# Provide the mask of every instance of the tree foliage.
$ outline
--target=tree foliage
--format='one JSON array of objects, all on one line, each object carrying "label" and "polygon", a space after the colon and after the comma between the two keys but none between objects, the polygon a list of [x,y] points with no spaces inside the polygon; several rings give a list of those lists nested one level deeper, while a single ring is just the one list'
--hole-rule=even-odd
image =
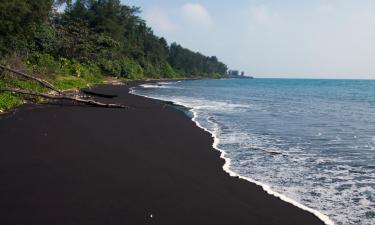
[{"label": "tree foliage", "polygon": [[[2,57],[15,52],[20,53],[27,58],[42,54],[47,54],[57,60],[63,58],[76,61],[85,64],[96,64],[104,74],[109,75],[138,79],[145,77],[157,78],[180,77],[210,77],[224,75],[228,68],[214,56],[210,57],[189,50],[175,43],[169,45],[164,38],[156,36],[152,30],[140,16],[140,8],[124,5],[118,0],[78,0],[74,1],[66,0],[8,0],[0,2],[0,53]],[[65,11],[59,13],[56,9],[65,3]]]},{"label": "tree foliage", "polygon": [[2,54],[22,49],[28,49],[28,45],[31,40],[32,42],[33,33],[38,25],[44,22],[47,18],[53,4],[52,0],[4,0],[0,2],[0,51]]}]

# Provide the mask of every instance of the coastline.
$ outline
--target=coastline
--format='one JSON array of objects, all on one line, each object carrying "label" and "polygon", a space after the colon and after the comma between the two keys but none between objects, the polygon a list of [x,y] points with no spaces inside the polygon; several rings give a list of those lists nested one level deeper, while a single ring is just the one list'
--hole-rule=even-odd
[{"label": "coastline", "polygon": [[2,211],[0,222],[6,224],[120,224],[248,224],[323,224],[320,220],[312,214],[268,194],[259,186],[239,178],[230,176],[221,168],[227,164],[218,151],[212,151],[212,145],[215,141],[208,132],[198,128],[194,122],[163,102],[129,94],[129,88],[144,82],[139,81],[123,86],[100,85],[93,89],[105,93],[116,93],[119,97],[112,101],[122,102],[131,107],[127,110],[103,109],[89,107],[48,105],[39,107],[21,106],[15,114],[0,119],[0,128],[2,148],[0,162],[1,177],[5,184],[0,187],[0,207]]},{"label": "coastline", "polygon": [[[224,160],[225,162],[222,167],[222,168],[229,176],[245,180],[251,183],[261,187],[263,191],[273,196],[293,205],[314,215],[320,219],[324,224],[329,225],[334,225],[335,223],[327,216],[317,210],[313,209],[298,202],[286,196],[275,191],[268,185],[248,177],[242,176],[238,174],[230,169],[231,163],[231,159],[226,156],[226,152],[218,147],[220,141],[218,137],[217,137],[215,133],[209,130],[200,124],[197,119],[197,114],[194,110],[183,105],[182,103],[173,101],[175,102],[171,102],[174,106],[178,106],[179,108],[183,107],[187,111],[189,111],[192,115],[191,119],[196,125],[198,127],[206,132],[210,134],[213,139],[212,147],[217,151],[220,152],[220,158]],[[136,94],[133,90],[135,86],[131,88],[129,93],[136,95],[152,99],[159,101],[164,101],[159,99],[150,97],[151,96],[145,96]],[[166,82],[174,82],[173,80]]]}]

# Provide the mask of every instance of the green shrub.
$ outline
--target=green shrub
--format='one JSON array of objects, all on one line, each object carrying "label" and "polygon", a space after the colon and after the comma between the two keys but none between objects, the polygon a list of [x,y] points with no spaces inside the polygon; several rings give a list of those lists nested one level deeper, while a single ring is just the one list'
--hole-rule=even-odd
[{"label": "green shrub", "polygon": [[85,80],[86,82],[91,83],[103,83],[103,76],[99,66],[91,63],[92,64],[83,64],[81,69],[81,78]]},{"label": "green shrub", "polygon": [[161,75],[165,78],[175,78],[179,77],[178,75],[171,66],[167,63],[163,65],[162,64],[161,71]]},{"label": "green shrub", "polygon": [[62,76],[58,76],[53,82],[56,87],[60,89],[67,90],[65,89],[83,88],[87,87],[90,83],[91,84],[103,83],[103,77],[100,69],[98,65],[92,64],[81,64],[76,61],[68,61],[65,65],[62,71],[64,75]]},{"label": "green shrub", "polygon": [[81,78],[75,77],[59,77],[53,82],[54,84],[58,89],[65,90],[79,88],[84,88],[88,85],[86,81]]},{"label": "green shrub", "polygon": [[32,69],[35,74],[43,75],[46,77],[50,77],[56,75],[61,68],[61,63],[52,56],[48,54],[35,53],[28,59],[27,64],[31,66]]},{"label": "green shrub", "polygon": [[103,77],[100,69],[98,65],[91,63],[81,63],[76,60],[69,60],[65,58],[61,57],[58,59],[56,59],[50,55],[46,54],[36,54],[29,61],[29,63],[32,67],[34,71],[45,73],[49,71],[52,83],[55,83],[58,88],[65,89],[79,88],[86,87],[90,83],[103,83]]},{"label": "green shrub", "polygon": [[8,110],[17,106],[21,104],[22,104],[22,100],[19,98],[10,93],[6,92],[2,92],[4,93],[0,93],[0,111],[3,111]]},{"label": "green shrub", "polygon": [[210,77],[213,78],[218,79],[222,76],[218,73],[212,73]]},{"label": "green shrub", "polygon": [[10,80],[8,86],[19,88],[25,90],[27,90],[37,92],[45,92],[46,90],[46,89],[42,87],[39,83],[35,81],[23,80]]},{"label": "green shrub", "polygon": [[135,61],[131,59],[124,59],[122,60],[121,61],[121,65],[122,69],[121,76],[126,78],[129,79],[135,79],[133,80],[141,79],[144,77],[143,70],[141,66]]},{"label": "green shrub", "polygon": [[160,78],[162,77],[158,68],[155,67],[155,66],[148,62],[147,62],[143,65],[144,75],[147,77],[152,78],[156,78],[154,79]]},{"label": "green shrub", "polygon": [[101,59],[99,63],[100,67],[104,73],[105,75],[109,75],[118,77],[121,76],[122,68],[120,62],[117,60],[113,60]]},{"label": "green shrub", "polygon": [[[35,54],[30,57],[26,63],[30,69],[32,69],[35,74],[42,75],[42,78],[47,79],[59,89],[65,90],[69,89],[84,88],[91,84],[103,83],[103,79],[102,72],[99,66],[93,63],[81,63],[76,60],[69,60],[65,58],[61,58],[57,59],[47,54]],[[18,77],[11,73],[4,72],[0,74],[0,87],[9,87],[36,92],[46,93],[49,90],[40,85],[38,82],[30,80],[20,80]],[[20,104],[22,104],[22,98],[25,96],[20,96],[5,92],[0,94],[0,110],[2,111],[7,110]],[[16,63],[12,62],[11,64],[17,66],[22,69],[27,70],[24,61],[20,60]],[[27,96],[39,102],[43,101],[43,98]]]}]

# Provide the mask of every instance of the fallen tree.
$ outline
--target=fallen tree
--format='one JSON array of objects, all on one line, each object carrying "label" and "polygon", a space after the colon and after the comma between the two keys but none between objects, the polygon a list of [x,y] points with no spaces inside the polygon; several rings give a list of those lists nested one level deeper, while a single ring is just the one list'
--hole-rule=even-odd
[{"label": "fallen tree", "polygon": [[44,80],[40,78],[35,77],[27,74],[20,71],[15,70],[2,65],[0,65],[0,68],[7,71],[14,73],[26,79],[34,80],[36,81],[44,87],[45,87],[54,91],[60,94],[64,93],[63,92],[55,87],[50,83],[49,82]]},{"label": "fallen tree", "polygon": [[128,107],[120,104],[113,104],[105,103],[93,100],[90,96],[75,94],[70,94],[63,92],[65,91],[60,90],[47,81],[10,68],[0,65],[0,69],[6,70],[21,76],[26,79],[37,81],[41,85],[53,91],[53,94],[36,92],[32,91],[15,88],[0,88],[0,92],[9,92],[13,94],[17,94],[40,97],[51,100],[64,100],[98,107],[115,108],[126,108]]}]

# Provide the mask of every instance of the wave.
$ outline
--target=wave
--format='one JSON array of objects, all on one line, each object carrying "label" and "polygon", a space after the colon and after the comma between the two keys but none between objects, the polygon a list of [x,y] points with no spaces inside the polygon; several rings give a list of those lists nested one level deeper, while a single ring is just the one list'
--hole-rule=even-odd
[{"label": "wave", "polygon": [[140,85],[141,87],[146,88],[169,88],[160,84],[159,85],[157,84],[144,84]]},{"label": "wave", "polygon": [[215,132],[212,132],[204,127],[199,123],[197,119],[198,117],[196,112],[194,112],[194,109],[190,109],[193,113],[194,117],[192,119],[196,124],[197,126],[206,131],[210,133],[214,140],[212,147],[217,150],[221,153],[220,157],[225,160],[225,163],[222,168],[226,172],[231,176],[246,180],[259,186],[262,187],[263,190],[269,194],[279,198],[284,201],[289,203],[295,206],[311,213],[318,217],[321,220],[326,224],[329,225],[334,225],[334,223],[329,217],[318,211],[314,209],[308,207],[290,198],[275,191],[273,191],[269,185],[265,184],[255,180],[248,177],[242,176],[236,173],[230,169],[231,163],[231,159],[227,157],[226,156],[226,152],[218,147],[220,140],[216,135]]},{"label": "wave", "polygon": [[[227,154],[223,149],[219,148],[220,140],[218,136],[219,126],[218,124],[212,121],[213,125],[212,130],[202,125],[198,120],[198,114],[197,109],[205,109],[224,110],[245,109],[252,106],[246,105],[236,104],[224,102],[215,102],[209,101],[210,104],[207,105],[208,101],[200,99],[195,99],[183,100],[175,98],[175,99],[170,100],[178,105],[181,105],[187,108],[193,115],[191,119],[198,127],[211,134],[213,141],[212,147],[216,150],[220,152],[220,156],[225,162],[222,168],[227,173],[232,177],[236,177],[247,181],[261,187],[265,192],[297,207],[314,215],[327,225],[334,225],[334,222],[327,216],[317,210],[313,209],[298,202],[282,194],[275,191],[268,185],[253,179],[249,177],[243,176],[238,174],[231,169],[231,159],[228,157],[226,157]],[[142,95],[136,93],[135,89],[131,88],[129,93],[149,98],[151,99],[164,100],[153,97]],[[169,88],[168,86],[163,88]]]},{"label": "wave", "polygon": [[156,83],[143,84],[139,85],[139,86],[143,88],[151,88],[149,89],[153,88],[164,89],[170,88],[168,89],[179,89],[178,87],[170,86],[169,85],[177,82],[158,82]]}]

